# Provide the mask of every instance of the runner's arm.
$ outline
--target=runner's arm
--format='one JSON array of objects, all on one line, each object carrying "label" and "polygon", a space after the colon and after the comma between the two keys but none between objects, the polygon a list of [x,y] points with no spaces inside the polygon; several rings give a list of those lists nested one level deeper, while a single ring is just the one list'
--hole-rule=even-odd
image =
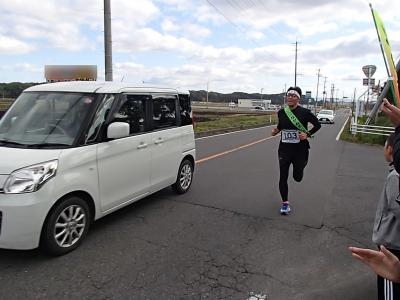
[{"label": "runner's arm", "polygon": [[280,109],[277,114],[278,116],[278,123],[276,128],[280,131],[282,130],[282,121],[281,121],[283,117],[284,111],[283,109]]},{"label": "runner's arm", "polygon": [[282,118],[282,114],[283,110],[281,110],[283,109],[279,110],[277,114],[278,116],[278,123],[276,127],[272,129],[271,134],[273,135],[271,136],[276,136],[282,129],[282,124],[281,122]]},{"label": "runner's arm", "polygon": [[311,136],[318,131],[321,127],[321,125],[316,116],[310,111],[309,112],[309,118],[308,122],[312,124],[314,126],[309,130],[310,136]]}]

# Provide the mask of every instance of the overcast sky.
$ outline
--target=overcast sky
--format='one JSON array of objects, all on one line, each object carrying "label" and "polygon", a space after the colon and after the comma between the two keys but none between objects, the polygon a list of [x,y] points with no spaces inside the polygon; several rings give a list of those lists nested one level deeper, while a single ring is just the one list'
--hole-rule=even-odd
[{"label": "overcast sky", "polygon": [[[355,87],[359,96],[366,89],[362,85],[362,65],[377,65],[376,80],[386,81],[387,76],[368,2],[364,0],[111,0],[114,81],[141,83],[143,82],[163,86],[179,87],[183,89],[205,90],[209,81],[209,89],[216,92],[240,92],[277,93],[294,84],[295,41],[298,41],[298,70],[297,84],[305,91],[311,91],[314,98],[317,89],[317,73],[320,68],[321,75],[327,77],[325,85],[330,94],[331,85],[335,85],[335,97],[352,97]],[[98,80],[104,80],[103,0],[0,0],[0,82],[44,82],[44,65],[90,64],[98,66]],[[400,59],[400,0],[372,0],[373,7],[378,10],[384,22],[392,48],[394,60]],[[319,94],[323,93],[325,77],[320,77]]]}]

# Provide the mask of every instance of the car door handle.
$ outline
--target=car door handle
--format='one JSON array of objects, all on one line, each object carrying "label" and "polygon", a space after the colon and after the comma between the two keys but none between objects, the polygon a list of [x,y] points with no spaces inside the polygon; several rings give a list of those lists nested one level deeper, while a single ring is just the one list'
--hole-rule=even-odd
[{"label": "car door handle", "polygon": [[137,146],[137,149],[142,149],[147,148],[148,144],[146,144],[142,142],[142,144],[141,142],[139,146]]},{"label": "car door handle", "polygon": [[160,144],[164,142],[164,141],[161,137],[159,138],[155,141],[155,144]]}]

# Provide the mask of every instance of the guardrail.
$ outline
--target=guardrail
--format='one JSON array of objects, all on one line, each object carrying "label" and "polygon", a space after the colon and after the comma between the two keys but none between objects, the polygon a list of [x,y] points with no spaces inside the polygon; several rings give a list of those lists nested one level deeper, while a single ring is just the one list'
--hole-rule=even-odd
[{"label": "guardrail", "polygon": [[350,128],[351,133],[354,135],[357,133],[371,134],[376,135],[380,135],[387,136],[394,132],[396,128],[392,127],[381,126],[369,125],[363,125],[355,123],[352,121]]}]

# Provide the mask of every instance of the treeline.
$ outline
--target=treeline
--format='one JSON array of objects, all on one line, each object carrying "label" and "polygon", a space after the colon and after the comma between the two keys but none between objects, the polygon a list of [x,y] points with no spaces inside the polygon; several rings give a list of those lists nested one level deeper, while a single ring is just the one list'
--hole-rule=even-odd
[{"label": "treeline", "polygon": [[[259,99],[270,100],[274,104],[283,104],[283,94],[268,94],[252,93],[250,94],[241,92],[237,92],[226,94],[215,92],[208,92],[208,102],[217,102],[228,103],[233,101],[237,103],[239,99]],[[10,98],[14,99],[18,97],[24,89],[42,83],[35,83],[31,82],[27,83],[17,82],[13,82],[9,83],[0,83],[0,98]],[[192,101],[206,101],[207,97],[207,93],[205,90],[195,91],[191,90],[190,93]]]},{"label": "treeline", "polygon": [[[256,99],[271,100],[271,104],[283,104],[283,99],[284,93],[276,94],[268,94],[252,93],[250,94],[241,92],[237,92],[226,94],[214,92],[208,92],[208,102],[219,102],[226,103],[233,102],[237,103],[239,99]],[[202,90],[198,91],[192,91],[191,89],[190,93],[192,101],[201,101],[203,102],[207,101],[207,91]]]},{"label": "treeline", "polygon": [[5,98],[11,98],[15,99],[16,98],[21,94],[23,90],[29,87],[39,84],[40,83],[31,83],[33,82],[27,83],[16,82],[13,82],[9,83],[0,83],[0,99]]}]

